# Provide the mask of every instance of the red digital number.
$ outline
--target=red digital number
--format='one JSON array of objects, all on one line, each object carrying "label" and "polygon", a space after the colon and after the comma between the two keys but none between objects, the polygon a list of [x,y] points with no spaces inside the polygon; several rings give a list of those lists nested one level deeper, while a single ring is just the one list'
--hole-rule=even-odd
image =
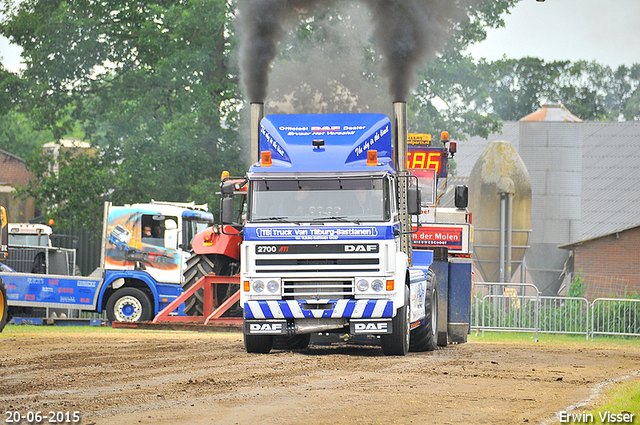
[{"label": "red digital number", "polygon": [[440,173],[441,167],[442,152],[436,151],[427,152],[421,151],[416,151],[412,152],[408,152],[407,169],[433,169],[436,171],[436,175]]}]

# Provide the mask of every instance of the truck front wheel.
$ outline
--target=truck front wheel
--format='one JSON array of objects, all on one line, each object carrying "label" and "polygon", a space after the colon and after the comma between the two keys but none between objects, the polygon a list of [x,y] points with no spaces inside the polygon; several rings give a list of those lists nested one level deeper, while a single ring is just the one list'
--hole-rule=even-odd
[{"label": "truck front wheel", "polygon": [[146,294],[138,288],[121,288],[111,295],[107,302],[106,308],[107,312],[107,317],[110,322],[139,322],[152,320],[152,309],[151,302]]},{"label": "truck front wheel", "polygon": [[7,295],[5,285],[1,278],[0,280],[0,333],[4,328],[7,322],[8,314]]},{"label": "truck front wheel", "polygon": [[423,324],[411,332],[410,351],[433,351],[437,345],[438,300],[437,287],[435,273],[429,268],[426,279],[428,289],[425,295],[425,318]]},{"label": "truck front wheel", "polygon": [[402,356],[406,355],[409,349],[410,335],[410,323],[409,288],[405,288],[405,300],[404,305],[397,310],[396,315],[392,320],[392,334],[381,335],[381,344],[384,355],[395,355]]}]

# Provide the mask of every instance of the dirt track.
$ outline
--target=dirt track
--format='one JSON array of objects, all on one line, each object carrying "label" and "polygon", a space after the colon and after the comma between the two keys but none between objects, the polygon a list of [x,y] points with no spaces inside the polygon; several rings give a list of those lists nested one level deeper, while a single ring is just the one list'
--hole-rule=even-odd
[{"label": "dirt track", "polygon": [[82,424],[342,424],[511,424],[548,422],[553,414],[590,397],[593,389],[601,382],[636,373],[640,368],[640,347],[613,348],[590,342],[581,342],[566,348],[543,347],[543,343],[515,345],[488,344],[478,340],[428,353],[411,353],[406,357],[384,357],[378,347],[315,347],[299,352],[274,351],[268,355],[248,355],[243,351],[241,334],[114,330],[90,334],[52,330],[27,337],[12,337],[10,326],[0,337],[0,405],[5,423],[7,411],[80,412]]}]

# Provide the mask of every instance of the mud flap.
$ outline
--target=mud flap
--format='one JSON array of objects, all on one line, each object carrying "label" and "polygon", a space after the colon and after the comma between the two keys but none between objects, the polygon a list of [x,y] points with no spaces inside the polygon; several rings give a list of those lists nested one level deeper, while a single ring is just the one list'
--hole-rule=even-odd
[{"label": "mud flap", "polygon": [[287,325],[286,320],[264,320],[258,321],[245,319],[244,324],[244,330],[245,334],[250,335],[286,335]]},{"label": "mud flap", "polygon": [[372,319],[368,320],[353,321],[353,319],[350,323],[350,334],[354,335],[363,334],[392,334],[392,321],[383,319]]}]

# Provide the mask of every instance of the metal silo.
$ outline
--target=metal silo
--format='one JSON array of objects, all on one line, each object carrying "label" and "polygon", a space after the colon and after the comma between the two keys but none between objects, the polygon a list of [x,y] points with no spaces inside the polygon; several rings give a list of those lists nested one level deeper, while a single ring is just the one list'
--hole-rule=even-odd
[{"label": "metal silo", "polygon": [[[477,267],[485,281],[494,282],[500,281],[501,269],[505,265],[501,260],[501,195],[508,192],[511,197],[509,217],[511,222],[511,264],[506,265],[507,269],[511,266],[514,271],[519,265],[527,247],[531,220],[531,188],[530,179],[524,163],[511,143],[507,141],[493,141],[488,143],[486,149],[474,165],[469,178],[469,210],[473,213],[474,233],[474,250],[473,254]],[[506,270],[506,281],[511,276],[512,270]]]},{"label": "metal silo", "polygon": [[528,170],[531,182],[532,196],[531,222],[532,226],[530,245],[525,257],[525,263],[534,283],[544,295],[556,295],[564,277],[562,272],[569,255],[568,251],[556,248],[559,245],[580,239],[581,233],[582,162],[583,130],[583,121],[559,104],[546,104],[539,110],[521,119],[519,125],[519,152]]}]

